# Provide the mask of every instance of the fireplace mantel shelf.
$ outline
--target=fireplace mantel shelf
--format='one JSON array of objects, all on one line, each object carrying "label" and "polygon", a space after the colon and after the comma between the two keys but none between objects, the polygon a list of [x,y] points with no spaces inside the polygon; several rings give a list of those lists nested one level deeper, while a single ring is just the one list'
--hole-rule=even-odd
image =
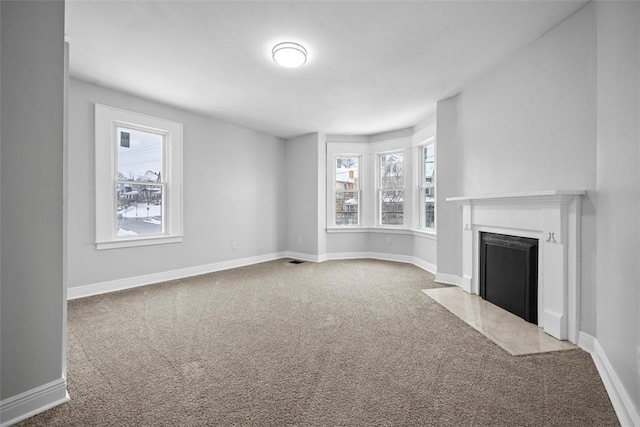
[{"label": "fireplace mantel shelf", "polygon": [[586,194],[586,190],[542,190],[538,191],[534,191],[511,193],[494,194],[470,196],[451,197],[445,199],[448,201],[467,202],[477,200],[489,200],[512,199],[517,199],[536,198],[554,196],[580,196]]}]

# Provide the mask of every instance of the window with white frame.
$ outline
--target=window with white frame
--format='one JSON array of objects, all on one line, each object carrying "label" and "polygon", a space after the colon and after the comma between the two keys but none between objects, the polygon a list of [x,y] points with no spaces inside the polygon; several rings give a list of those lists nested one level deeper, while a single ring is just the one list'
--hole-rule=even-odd
[{"label": "window with white frame", "polygon": [[335,225],[340,226],[356,226],[360,224],[360,210],[359,208],[361,199],[360,178],[360,156],[339,155],[335,156],[334,181],[334,198],[335,206],[334,211]]},{"label": "window with white frame", "polygon": [[405,173],[405,159],[404,152],[378,154],[378,193],[379,225],[402,225],[404,221]]},{"label": "window with white frame", "polygon": [[421,199],[420,207],[421,213],[421,227],[428,230],[435,230],[436,223],[435,220],[435,205],[436,201],[435,196],[436,187],[435,178],[435,143],[431,142],[421,146],[421,157],[422,161],[420,186],[419,190]]},{"label": "window with white frame", "polygon": [[102,249],[178,242],[182,240],[182,124],[133,112],[96,104],[95,110],[96,178],[96,243],[98,249]]}]

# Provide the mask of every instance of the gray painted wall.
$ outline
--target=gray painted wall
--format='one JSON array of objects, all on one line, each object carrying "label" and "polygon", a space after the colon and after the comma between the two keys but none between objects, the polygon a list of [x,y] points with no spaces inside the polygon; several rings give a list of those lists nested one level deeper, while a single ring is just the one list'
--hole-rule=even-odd
[{"label": "gray painted wall", "polygon": [[375,253],[379,253],[392,255],[409,256],[413,256],[413,251],[414,235],[371,232],[368,237],[368,251]]},{"label": "gray painted wall", "polygon": [[413,243],[413,256],[432,265],[437,266],[437,249],[438,245],[436,236],[414,236]]},{"label": "gray painted wall", "polygon": [[[72,79],[69,97],[69,204],[68,267],[69,287],[73,287],[257,256],[281,252],[286,249],[286,159],[285,142],[279,138],[200,115],[160,104],[77,80]],[[184,133],[184,239],[183,243],[99,251],[95,249],[94,106],[95,102],[183,123]],[[232,250],[232,241],[237,241],[237,250]]]},{"label": "gray painted wall", "polygon": [[327,237],[328,244],[327,249],[328,253],[360,253],[369,251],[369,232],[357,232],[355,233],[351,232],[349,233],[342,233],[328,234]]},{"label": "gray painted wall", "polygon": [[318,237],[318,255],[322,256],[327,253],[328,241],[328,237],[326,232],[327,222],[327,201],[326,197],[327,185],[327,172],[326,168],[327,160],[327,136],[324,134],[318,134],[318,138],[317,151],[318,155],[317,160],[317,195],[318,199],[317,208],[317,218],[318,218],[316,230]]},{"label": "gray painted wall", "polygon": [[596,309],[597,329],[596,337],[636,406],[636,410],[640,409],[640,375],[638,371],[636,347],[640,342],[640,285],[640,224],[640,186],[638,168],[640,157],[640,131],[639,127],[640,109],[640,4],[636,2],[597,2],[598,99],[597,126],[597,301]]},{"label": "gray painted wall", "polygon": [[[552,189],[585,189],[589,193],[583,198],[582,235],[582,317],[581,330],[595,335],[595,217],[594,198],[596,169],[595,116],[596,112],[595,87],[595,46],[594,7],[591,3],[509,60],[467,85],[458,97],[457,126],[461,145],[457,156],[458,168],[457,177],[460,181],[459,195],[472,195]],[[438,271],[448,273],[447,256],[438,249]],[[443,160],[442,140],[438,139],[439,161]],[[444,237],[439,229],[441,245]],[[445,167],[440,163],[440,171]]]},{"label": "gray painted wall", "polygon": [[0,398],[5,399],[63,377],[63,293],[63,198],[64,2],[8,2],[4,1],[0,3],[1,17],[1,93],[0,97],[1,137],[1,215],[2,244],[1,251],[1,331]]},{"label": "gray painted wall", "polygon": [[436,174],[436,193],[437,201],[436,206],[437,230],[438,234],[437,251],[438,273],[458,276],[462,276],[462,224],[462,209],[457,203],[447,202],[445,198],[461,196],[459,164],[462,160],[462,154],[459,147],[457,116],[458,112],[458,97],[452,97],[441,101],[437,105],[437,125],[436,148],[437,163]]},{"label": "gray painted wall", "polygon": [[[404,260],[408,257],[413,257],[435,266],[437,258],[437,241],[435,236],[420,236],[404,233],[405,230],[386,232],[378,230],[372,232],[367,231],[351,232],[340,232],[326,233],[327,239],[327,252],[329,256],[333,255],[349,257],[353,255],[372,253],[388,257],[388,259],[397,259]],[[391,239],[391,243],[386,239]]]},{"label": "gray painted wall", "polygon": [[286,174],[287,178],[286,209],[287,226],[286,231],[287,251],[315,256],[319,255],[319,197],[320,180],[319,171],[320,154],[319,147],[319,135],[315,133],[290,139],[286,143]]}]

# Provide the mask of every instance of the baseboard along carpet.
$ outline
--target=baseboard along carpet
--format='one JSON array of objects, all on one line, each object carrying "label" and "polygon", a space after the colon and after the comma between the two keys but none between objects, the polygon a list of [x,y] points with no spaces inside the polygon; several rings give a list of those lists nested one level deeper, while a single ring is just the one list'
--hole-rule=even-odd
[{"label": "baseboard along carpet", "polygon": [[68,307],[68,389],[71,401],[19,423],[24,426],[228,426],[243,425],[266,426],[356,426],[375,425],[398,426],[613,426],[619,423],[590,355],[581,349],[514,357],[422,293],[422,289],[439,287],[431,274],[409,264],[369,260],[355,260],[294,264],[280,260],[71,301]]}]

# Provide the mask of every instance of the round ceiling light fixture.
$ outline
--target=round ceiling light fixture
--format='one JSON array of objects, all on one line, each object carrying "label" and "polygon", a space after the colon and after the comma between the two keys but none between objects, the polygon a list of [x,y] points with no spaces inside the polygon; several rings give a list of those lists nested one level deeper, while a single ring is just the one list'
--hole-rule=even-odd
[{"label": "round ceiling light fixture", "polygon": [[307,51],[302,45],[292,42],[283,42],[283,43],[276,44],[272,50],[272,56],[275,63],[287,68],[296,68],[301,66],[306,63],[307,57]]}]

